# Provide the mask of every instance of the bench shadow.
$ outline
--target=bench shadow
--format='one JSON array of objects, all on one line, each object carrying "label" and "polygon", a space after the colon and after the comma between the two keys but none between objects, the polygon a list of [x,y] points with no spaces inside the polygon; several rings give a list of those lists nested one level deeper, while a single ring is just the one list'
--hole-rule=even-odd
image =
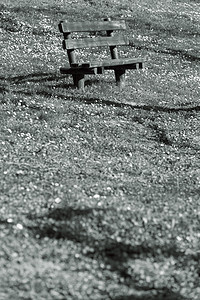
[{"label": "bench shadow", "polygon": [[[0,79],[2,82],[0,86],[0,93],[5,94],[3,93],[9,92],[9,84],[13,84],[18,85],[29,82],[37,83],[40,82],[49,83],[54,81],[57,83],[53,85],[53,87],[58,88],[68,89],[68,88],[72,89],[76,89],[72,83],[62,82],[59,81],[67,77],[65,76],[67,75],[60,75],[56,73],[46,73],[38,72],[36,73],[27,74],[23,75],[13,76],[6,77],[0,76]],[[43,90],[30,91],[24,90],[16,90],[15,93],[17,94],[21,94],[29,96],[35,94],[47,97],[52,97],[50,96],[55,95],[55,91],[52,91],[52,85],[50,84],[45,84]],[[58,97],[64,99],[62,98],[67,99],[67,97],[62,94],[59,94]]]},{"label": "bench shadow", "polygon": [[[72,76],[70,75],[60,75],[56,73],[47,73],[37,72],[39,73],[35,73],[22,75],[7,77],[0,76],[0,80],[6,81],[10,83],[19,84],[29,82],[36,82],[34,83],[40,82],[57,81],[57,85],[56,83],[55,88],[69,88],[67,87],[74,88],[72,87],[76,88],[73,83],[69,84],[63,83],[58,83],[58,82],[60,79],[64,79],[68,77],[72,80]],[[92,80],[89,79],[85,80],[85,86],[90,86],[95,84],[99,84],[100,81],[97,79],[93,78]]]},{"label": "bench shadow", "polygon": [[[38,217],[34,215],[29,215],[28,218],[33,221],[33,225],[28,227],[28,228],[33,234],[41,239],[47,237],[51,239],[62,239],[70,240],[81,245],[82,250],[86,248],[89,250],[83,252],[86,257],[97,260],[101,263],[108,265],[111,271],[117,273],[123,280],[128,287],[133,288],[138,291],[148,292],[155,289],[157,293],[156,297],[141,297],[134,295],[129,296],[125,295],[111,299],[115,300],[126,299],[138,300],[143,299],[161,300],[163,299],[176,300],[183,299],[179,294],[175,294],[166,288],[158,289],[152,286],[144,286],[138,285],[136,280],[128,271],[129,259],[133,260],[138,258],[143,259],[150,256],[155,258],[160,252],[165,257],[170,257],[172,256],[176,258],[185,256],[184,254],[177,249],[175,245],[149,245],[142,243],[139,245],[135,246],[114,240],[110,238],[98,238],[98,236],[91,235],[87,230],[83,223],[93,222],[93,224],[98,223],[97,227],[101,225],[101,220],[106,212],[109,210],[113,213],[116,213],[113,208],[109,209],[97,208],[92,208],[76,209],[72,207],[66,207],[62,208],[56,208],[50,211],[46,214]],[[199,257],[191,257],[191,259],[199,260]]]},{"label": "bench shadow", "polygon": [[24,83],[28,81],[29,82],[53,81],[62,79],[66,77],[67,76],[59,75],[56,73],[51,73],[37,72],[35,73],[27,74],[15,76],[11,76],[7,77],[0,76],[0,80],[2,80],[15,83],[15,84]]},{"label": "bench shadow", "polygon": [[[128,107],[134,109],[141,109],[146,111],[159,112],[169,112],[167,113],[183,111],[187,112],[200,111],[200,105],[191,106],[171,107],[155,105],[151,105],[139,104],[137,105],[129,103],[122,103],[109,100],[105,100],[100,98],[84,97],[79,95],[71,97],[70,96],[70,100],[74,100],[76,101],[83,102],[86,104],[95,104],[99,103],[104,105],[117,107],[124,108]],[[56,88],[61,88],[65,89],[69,88],[76,89],[76,87],[71,83],[67,83],[63,82],[59,83],[59,80],[66,78],[66,75],[62,75],[55,73],[46,73],[39,72],[35,73],[16,76],[6,77],[0,76],[0,80],[11,83],[18,84],[29,82],[45,82],[58,81],[54,86]],[[38,95],[48,96],[46,97],[52,96],[52,93],[47,91],[40,91],[42,90],[34,92]],[[93,79],[91,80],[86,80],[86,85],[90,86],[90,85],[99,83],[99,79]],[[25,91],[16,91],[17,94],[32,95],[33,92]],[[6,84],[3,83],[0,88],[0,92],[3,93],[7,91]],[[69,99],[65,95],[60,94],[56,95],[60,98]],[[52,87],[47,85],[46,87],[50,89]]]}]

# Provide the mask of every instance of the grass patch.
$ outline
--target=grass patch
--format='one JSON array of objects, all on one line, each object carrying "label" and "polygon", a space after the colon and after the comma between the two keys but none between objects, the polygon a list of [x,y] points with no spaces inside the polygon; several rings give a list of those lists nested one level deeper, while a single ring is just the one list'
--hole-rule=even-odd
[{"label": "grass patch", "polygon": [[[0,299],[109,299],[116,300],[143,299],[198,300],[200,291],[199,246],[200,230],[199,194],[200,190],[199,129],[199,54],[196,41],[199,37],[199,16],[196,1],[135,1],[131,4],[127,1],[70,1],[70,6],[64,1],[18,1],[9,1],[0,6],[2,42],[4,46],[0,60],[3,69],[0,80],[0,124],[1,132],[0,145],[1,149],[0,196],[1,200],[0,217],[0,282]],[[61,47],[61,37],[56,26],[61,19],[78,20],[105,18],[105,12],[113,18],[126,18],[129,27],[128,32],[131,48],[120,48],[121,57],[148,56],[148,70],[127,73],[127,88],[120,93],[115,85],[112,74],[108,72],[105,76],[87,77],[85,93],[73,89],[71,78],[62,76],[57,70],[65,64],[66,56]],[[80,60],[86,57],[79,51]],[[107,56],[106,49],[102,55]]]}]

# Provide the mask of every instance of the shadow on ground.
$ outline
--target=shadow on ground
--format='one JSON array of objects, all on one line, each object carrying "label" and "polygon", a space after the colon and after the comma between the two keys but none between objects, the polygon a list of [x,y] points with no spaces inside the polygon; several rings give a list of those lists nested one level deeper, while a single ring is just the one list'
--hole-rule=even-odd
[{"label": "shadow on ground", "polygon": [[[112,101],[91,97],[84,97],[84,93],[80,98],[80,93],[76,96],[68,97],[62,94],[56,94],[56,96],[60,98],[73,100],[83,102],[87,104],[101,103],[101,104],[109,106],[120,107],[120,108],[127,107],[134,109],[141,109],[146,111],[159,112],[170,112],[168,113],[175,112],[184,111],[189,112],[196,111],[200,111],[200,105],[195,105],[176,107],[171,107],[156,105],[137,105],[129,103],[123,103]],[[66,89],[71,88],[75,88],[73,84],[61,83],[58,82],[60,80],[66,78],[66,76],[60,75],[56,73],[45,73],[37,72],[39,73],[34,73],[16,76],[5,77],[1,76],[0,78],[3,82],[0,88],[0,92],[3,93],[7,91],[7,83],[11,84],[12,83],[16,85],[28,82],[48,82],[55,81],[57,82],[54,86],[54,88],[64,88]],[[35,91],[36,94],[48,97],[52,97],[52,92],[47,90],[50,90],[52,86],[50,85],[46,85],[46,90],[42,91]],[[21,90],[15,92],[19,94],[32,95],[33,91],[25,91]],[[95,80],[86,81],[86,85],[90,85],[95,82],[96,83],[99,81]]]},{"label": "shadow on ground", "polygon": [[[59,75],[56,73],[43,73],[39,72],[37,73],[27,74],[23,75],[6,77],[0,77],[1,82],[0,91],[3,95],[2,102],[6,102],[10,99],[9,88],[8,88],[10,84],[19,85],[20,89],[16,89],[13,93],[20,96],[20,102],[22,95],[30,96],[34,95],[38,95],[49,98],[56,96],[56,98],[62,99],[66,101],[73,101],[83,103],[87,105],[96,104],[121,108],[128,108],[134,110],[138,110],[146,112],[145,119],[138,116],[132,117],[132,121],[139,123],[152,130],[152,136],[153,140],[166,145],[169,146],[175,145],[180,148],[191,148],[195,150],[199,150],[199,145],[188,140],[188,141],[179,143],[168,136],[166,129],[159,126],[153,122],[144,122],[149,119],[148,112],[155,113],[174,113],[185,112],[185,117],[189,117],[192,114],[200,111],[200,105],[195,105],[191,103],[187,103],[187,105],[181,105],[178,107],[172,107],[149,104],[138,104],[136,105],[130,102],[120,102],[92,97],[85,97],[85,93],[80,91],[76,93],[63,93],[62,90],[75,89],[73,84],[66,83],[62,80],[67,76]],[[23,87],[22,84],[29,82],[37,83],[42,82],[47,83],[37,89],[37,87],[29,90]],[[41,109],[36,107],[28,104],[28,100],[24,100],[22,105],[34,109]],[[94,83],[98,84],[98,80],[94,79],[86,82],[86,85],[90,85]],[[18,97],[11,100],[15,105],[19,103]],[[7,94],[7,98],[3,96]]]},{"label": "shadow on ground", "polygon": [[36,73],[27,74],[15,76],[2,76],[1,75],[0,80],[8,81],[6,82],[12,83],[19,84],[27,82],[38,82],[51,81],[58,80],[62,78],[65,78],[66,76],[56,74],[58,73],[53,73],[47,72],[49,73],[39,72],[38,72]]},{"label": "shadow on ground", "polygon": [[181,57],[181,58],[191,62],[198,62],[200,61],[200,57],[193,54],[188,53],[187,51],[176,49],[169,48],[163,49],[156,49],[152,47],[143,46],[139,45],[139,46],[131,42],[130,45],[131,46],[135,49],[138,50],[146,50],[152,52],[163,54],[168,54],[172,56],[177,56]]},{"label": "shadow on ground", "polygon": [[140,296],[135,296],[134,294],[126,296],[126,295],[114,297],[114,299],[112,296],[111,300],[187,300],[176,293],[165,290],[167,291],[163,291],[163,293],[155,296],[144,295]]},{"label": "shadow on ground", "polygon": [[[29,220],[33,220],[33,225],[28,228],[33,234],[41,239],[47,237],[53,239],[65,239],[70,240],[81,245],[84,255],[91,258],[99,261],[108,266],[109,264],[110,271],[118,274],[123,280],[127,286],[141,292],[150,293],[151,295],[147,297],[143,296],[130,295],[128,296],[125,295],[111,299],[116,300],[148,300],[174,300],[184,300],[179,294],[176,294],[167,288],[158,289],[151,285],[142,286],[138,284],[135,278],[128,272],[129,260],[139,259],[144,259],[148,257],[156,257],[160,252],[165,257],[170,257],[172,256],[176,258],[180,257],[183,259],[184,254],[177,249],[174,244],[168,245],[149,245],[144,242],[136,246],[122,242],[118,242],[105,235],[97,235],[101,232],[102,222],[106,213],[117,214],[117,211],[112,211],[116,209],[89,208],[81,209],[75,209],[71,207],[67,207],[63,208],[55,208],[45,215],[37,217],[33,215],[28,216]],[[88,231],[88,227],[83,224],[91,224],[92,229]],[[152,296],[152,291],[156,291],[156,297]],[[195,257],[192,259],[199,259]]]}]

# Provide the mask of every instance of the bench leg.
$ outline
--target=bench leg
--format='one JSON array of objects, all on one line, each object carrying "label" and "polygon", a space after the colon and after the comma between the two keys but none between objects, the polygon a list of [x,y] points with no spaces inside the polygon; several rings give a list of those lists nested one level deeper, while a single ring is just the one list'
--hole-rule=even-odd
[{"label": "bench leg", "polygon": [[77,75],[73,75],[73,77],[74,85],[80,89],[84,90],[85,81],[84,76],[84,74],[75,74]]},{"label": "bench leg", "polygon": [[125,86],[125,70],[115,70],[115,75],[117,87],[118,85],[121,91]]}]

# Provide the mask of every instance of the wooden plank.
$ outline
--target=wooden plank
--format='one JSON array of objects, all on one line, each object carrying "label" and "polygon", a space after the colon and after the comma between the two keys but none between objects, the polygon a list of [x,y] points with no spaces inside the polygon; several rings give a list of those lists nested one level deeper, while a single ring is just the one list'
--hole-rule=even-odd
[{"label": "wooden plank", "polygon": [[[102,66],[103,67],[119,66],[135,64],[140,64],[144,62],[145,60],[146,59],[136,58],[123,58],[119,59],[112,59],[101,61],[97,61],[85,62],[81,64],[79,64],[79,67],[86,68],[92,67],[90,68]],[[70,66],[74,67],[78,65],[73,64]]]},{"label": "wooden plank", "polygon": [[125,69],[119,69],[115,70],[115,77],[117,86],[120,88],[120,92],[125,86]]},{"label": "wooden plank", "polygon": [[77,65],[76,67],[72,65],[72,67],[61,67],[60,70],[61,74],[93,74],[91,75],[103,74],[104,70],[122,70],[133,69],[140,69],[144,68],[144,66],[143,62],[140,61],[130,62],[123,63],[123,62],[116,64],[112,64],[112,60],[110,64],[106,63],[104,66],[103,62],[101,65],[94,67],[87,67],[80,64],[77,68]]},{"label": "wooden plank", "polygon": [[139,69],[144,67],[144,65],[145,59],[133,58],[124,58],[119,59],[113,59],[101,61],[96,61],[80,63],[72,63],[68,69],[72,68],[85,69],[100,68],[111,69],[117,67],[122,67],[122,68],[127,66],[130,67],[132,66],[132,69],[138,68]]},{"label": "wooden plank", "polygon": [[83,73],[79,73],[80,74],[73,75],[75,76],[75,80],[76,82],[75,81],[77,88],[78,86],[78,89],[84,90],[85,83],[84,74]]},{"label": "wooden plank", "polygon": [[[119,57],[118,50],[116,46],[110,46],[110,48],[109,46],[110,50],[111,58],[113,59],[118,59]],[[107,30],[106,32],[107,36],[108,36],[112,37],[114,34],[114,32],[110,30]],[[110,16],[109,18],[105,19],[107,21],[111,21],[111,20]]]},{"label": "wooden plank", "polygon": [[144,67],[143,63],[133,63],[131,64],[118,65],[112,66],[107,66],[103,68],[106,70],[124,70],[131,69],[129,70],[138,69],[143,69]]},{"label": "wooden plank", "polygon": [[129,41],[127,37],[126,36],[118,35],[116,36],[110,37],[105,36],[105,37],[88,38],[80,39],[68,39],[63,41],[63,48],[66,49],[76,49],[93,47],[106,46],[129,45]]},{"label": "wooden plank", "polygon": [[117,21],[98,21],[90,22],[92,21],[82,22],[75,22],[61,21],[59,24],[59,28],[60,32],[64,33],[73,32],[83,32],[106,31],[111,30],[109,31],[116,30],[124,30],[126,29],[126,25],[125,20],[119,20]]},{"label": "wooden plank", "polygon": [[70,64],[71,67],[76,68],[81,66],[80,63],[74,63]]},{"label": "wooden plank", "polygon": [[100,69],[102,68],[75,68],[61,67],[60,69],[60,73],[63,74],[89,74],[93,75],[102,74],[103,72],[104,71]]}]

